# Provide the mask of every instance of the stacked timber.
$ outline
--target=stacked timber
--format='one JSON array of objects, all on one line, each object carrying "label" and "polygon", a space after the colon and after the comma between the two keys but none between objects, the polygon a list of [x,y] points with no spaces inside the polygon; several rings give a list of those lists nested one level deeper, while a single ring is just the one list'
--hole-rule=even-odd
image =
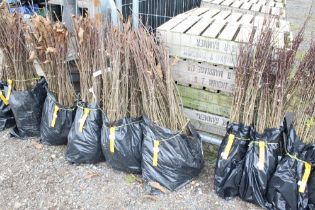
[{"label": "stacked timber", "polygon": [[283,18],[286,16],[285,11],[286,1],[284,0],[231,0],[203,0],[202,2],[202,6],[219,9],[222,10],[231,10],[235,12],[237,12],[255,15],[259,15],[263,16],[268,15],[279,16]]},{"label": "stacked timber", "polygon": [[[209,133],[213,137],[220,139],[224,135],[230,112],[234,90],[235,80],[235,66],[237,62],[237,56],[240,44],[249,42],[250,39],[257,40],[261,28],[267,26],[264,17],[216,9],[211,9],[207,7],[202,7],[179,15],[162,25],[157,30],[157,36],[161,42],[164,42],[168,48],[171,58],[171,65],[173,77],[176,83],[181,96],[185,114],[190,118],[197,130]],[[285,47],[290,41],[291,35],[288,21],[277,19],[267,27],[273,27],[277,32],[277,47]]]}]

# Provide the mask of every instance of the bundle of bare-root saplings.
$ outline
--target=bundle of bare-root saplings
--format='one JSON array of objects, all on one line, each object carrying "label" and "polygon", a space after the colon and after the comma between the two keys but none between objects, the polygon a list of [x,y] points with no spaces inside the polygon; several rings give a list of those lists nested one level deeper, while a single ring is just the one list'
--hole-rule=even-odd
[{"label": "bundle of bare-root saplings", "polygon": [[[7,81],[8,79],[6,70],[8,66],[5,62],[5,55],[7,55],[3,53],[4,49],[3,48],[4,44],[3,43],[4,40],[0,38],[0,129],[1,131],[7,128],[13,127],[15,124],[15,120],[13,114],[9,105],[9,101],[7,96],[8,90],[8,85]],[[0,17],[0,21],[2,24],[3,20],[3,14],[5,14],[5,11],[3,11],[7,8],[2,6],[4,5],[0,5],[0,12],[1,12]],[[3,33],[3,29],[0,25],[0,34],[2,37]]]},{"label": "bundle of bare-root saplings", "polygon": [[267,199],[274,209],[315,209],[315,174],[313,168],[315,164],[315,128],[314,124],[315,116],[315,43],[311,43],[309,48],[301,61],[297,65],[296,72],[291,81],[287,92],[288,100],[286,106],[288,111],[292,111],[294,115],[293,123],[286,126],[287,130],[287,136],[284,142],[284,155],[277,167],[276,171],[273,175],[269,183]]},{"label": "bundle of bare-root saplings", "polygon": [[8,100],[16,122],[16,127],[11,132],[12,135],[21,138],[26,137],[39,136],[40,132],[41,115],[44,101],[46,96],[46,92],[45,87],[46,83],[44,79],[38,79],[32,62],[29,58],[31,56],[29,47],[26,42],[27,36],[26,38],[25,31],[27,26],[23,19],[23,15],[16,13],[10,14],[8,11],[7,4],[1,4],[0,23],[1,43],[0,47],[3,51],[5,59],[5,69],[8,80],[8,89],[6,93],[6,100]]},{"label": "bundle of bare-root saplings", "polygon": [[44,144],[53,145],[60,145],[67,144],[67,138],[74,118],[75,110],[75,93],[74,88],[71,82],[69,68],[68,64],[66,60],[68,52],[69,38],[68,32],[65,26],[60,22],[52,23],[49,18],[44,18],[37,15],[31,18],[31,26],[28,31],[28,40],[32,49],[29,60],[34,62],[35,58],[39,63],[45,75],[48,86],[48,91],[43,110],[40,129],[40,134],[41,140]]},{"label": "bundle of bare-root saplings", "polygon": [[[304,31],[304,25],[290,45],[283,48],[277,47],[277,32],[268,27],[262,30],[259,37],[255,43],[240,47],[236,77],[236,88],[233,106],[227,133],[219,149],[215,173],[215,190],[222,197],[228,199],[239,196],[244,200],[269,209],[308,209],[308,203],[307,182],[311,172],[311,167],[314,163],[315,154],[314,145],[303,144],[300,138],[307,142],[313,138],[314,126],[314,86],[314,46],[312,45],[300,63],[296,68],[297,58],[296,54],[303,39]],[[295,120],[292,126],[287,129],[283,124],[283,119],[290,106],[296,112]],[[295,126],[297,130],[297,136],[294,130]]]},{"label": "bundle of bare-root saplings", "polygon": [[76,17],[73,19],[74,27],[74,42],[75,49],[78,55],[77,64],[80,76],[80,94],[81,99],[78,103],[75,118],[68,137],[68,143],[66,153],[66,159],[72,163],[96,163],[104,159],[101,148],[101,139],[102,113],[100,108],[101,84],[101,72],[104,68],[106,57],[103,36],[105,26],[96,23],[94,19],[80,17]]}]

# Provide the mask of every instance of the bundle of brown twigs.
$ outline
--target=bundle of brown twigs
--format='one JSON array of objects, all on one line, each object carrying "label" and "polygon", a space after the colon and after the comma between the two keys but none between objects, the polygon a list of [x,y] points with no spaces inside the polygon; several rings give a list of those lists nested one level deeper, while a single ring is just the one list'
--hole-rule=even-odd
[{"label": "bundle of brown twigs", "polygon": [[176,131],[186,131],[187,120],[184,116],[179,101],[177,90],[171,76],[169,65],[169,57],[166,48],[162,45],[158,45],[153,35],[148,32],[144,27],[140,27],[137,31],[133,29],[128,21],[119,28],[111,26],[107,28],[105,45],[108,62],[106,69],[103,73],[103,108],[112,122],[124,117],[138,117],[144,114],[158,125]]},{"label": "bundle of brown twigs", "polygon": [[291,81],[290,90],[288,97],[287,110],[293,111],[295,115],[294,120],[294,126],[299,137],[306,143],[314,143],[315,139],[315,43],[312,41],[308,50],[304,56],[302,60],[298,65],[297,70],[294,76]]},{"label": "bundle of brown twigs", "polygon": [[[283,121],[285,113],[285,105],[287,98],[287,94],[290,87],[290,76],[293,70],[296,53],[303,39],[304,26],[289,46],[284,46],[280,48],[277,44],[278,36],[277,30],[270,26],[262,28],[257,39],[246,45],[241,46],[240,49],[236,74],[236,92],[234,96],[232,110],[230,120],[233,122],[238,122],[249,126],[253,125],[258,132],[262,133],[267,128],[278,128]],[[265,20],[270,22],[267,24],[272,24],[275,20]]]},{"label": "bundle of brown twigs", "polygon": [[7,4],[3,2],[0,5],[0,47],[3,52],[5,61],[5,74],[9,79],[13,80],[13,87],[17,90],[28,90],[32,88],[35,80],[36,82],[36,72],[32,62],[28,61],[29,50],[26,44],[25,34],[26,24],[23,20],[23,16],[17,13],[9,14]]},{"label": "bundle of brown twigs", "polygon": [[102,71],[105,65],[106,57],[104,46],[104,35],[105,26],[98,24],[92,19],[88,17],[74,17],[73,20],[75,32],[74,33],[75,37],[74,41],[74,45],[77,53],[77,64],[80,75],[80,88],[81,98],[83,102],[90,103],[100,103],[101,99],[101,76],[97,76],[98,72]]},{"label": "bundle of brown twigs", "polygon": [[65,106],[73,106],[75,99],[75,93],[74,88],[71,82],[70,74],[68,65],[66,60],[68,51],[68,32],[65,26],[60,22],[52,23],[50,19],[36,15],[31,18],[31,25],[28,29],[27,38],[28,44],[32,45],[32,50],[30,54],[29,61],[32,62],[36,59],[40,64],[44,72],[48,85],[50,91],[54,93],[57,98],[59,103]]}]

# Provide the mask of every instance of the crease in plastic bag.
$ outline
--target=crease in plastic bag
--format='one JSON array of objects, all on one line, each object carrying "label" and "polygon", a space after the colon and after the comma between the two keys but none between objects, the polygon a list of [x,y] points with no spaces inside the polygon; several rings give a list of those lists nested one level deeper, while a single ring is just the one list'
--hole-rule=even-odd
[{"label": "crease in plastic bag", "polygon": [[250,127],[240,124],[229,124],[227,128],[227,134],[223,139],[218,152],[215,171],[214,182],[214,187],[216,192],[219,196],[224,198],[228,200],[231,199],[239,194],[239,185],[241,181],[244,164],[245,158],[246,153],[248,148],[250,131]]},{"label": "crease in plastic bag", "polygon": [[166,128],[159,127],[151,122],[147,117],[143,117],[143,122],[141,125],[143,132],[142,161],[142,177],[147,182],[151,181],[160,183],[164,187],[172,191],[179,189],[191,181],[194,177],[198,176],[204,165],[202,146],[202,142],[200,136],[189,123],[188,126],[191,132],[191,135],[187,135],[174,132]]},{"label": "crease in plastic bag", "polygon": [[96,104],[92,104],[86,105],[81,104],[77,106],[75,118],[69,133],[68,138],[68,142],[65,156],[67,161],[74,163],[79,163],[94,164],[104,160],[101,147],[101,135],[102,119],[102,115],[101,111]]},{"label": "crease in plastic bag", "polygon": [[40,136],[42,144],[51,145],[66,145],[68,140],[68,135],[70,131],[75,115],[76,107],[67,107],[63,106],[56,102],[55,96],[50,92],[48,92],[44,105],[42,115],[40,130]]},{"label": "crease in plastic bag", "polygon": [[[308,208],[311,210],[315,210],[315,171],[313,167],[312,170],[311,177],[309,178],[308,187],[307,185],[308,191]],[[314,168],[314,165],[313,166]]]},{"label": "crease in plastic bag", "polygon": [[[15,120],[11,109],[9,103],[5,104],[1,98],[0,103],[0,131],[13,127],[15,124]],[[2,97],[6,98],[5,97],[7,94],[8,90],[8,86],[1,81],[0,82],[0,89]]]},{"label": "crease in plastic bag", "polygon": [[47,84],[44,78],[41,78],[32,90],[22,91],[15,91],[13,90],[10,96],[9,100],[10,106],[14,116],[16,122],[16,126],[11,130],[11,136],[19,138],[32,137],[40,137],[40,126],[43,106],[47,93],[46,88]]},{"label": "crease in plastic bag", "polygon": [[142,138],[143,140],[142,132],[140,124],[142,118],[124,118],[119,120],[111,126],[107,118],[103,114],[103,121],[101,141],[102,141],[102,150],[106,160],[114,169],[127,172],[141,174],[141,158]]},{"label": "crease in plastic bag", "polygon": [[287,138],[284,142],[285,150],[286,153],[279,163],[275,172],[270,180],[268,189],[267,198],[268,202],[273,206],[269,209],[284,209],[299,210],[308,209],[308,194],[307,183],[310,176],[311,169],[311,165],[315,163],[315,149],[314,145],[303,144],[297,135],[292,125],[288,132]]},{"label": "crease in plastic bag", "polygon": [[266,129],[263,134],[260,134],[253,129],[251,129],[250,134],[250,141],[247,153],[246,152],[244,167],[239,189],[239,194],[240,198],[248,202],[253,203],[262,207],[270,207],[270,203],[266,201],[268,183],[276,169],[276,167],[280,158],[279,155],[280,155],[279,142],[283,140],[283,129],[282,127],[279,129]]}]

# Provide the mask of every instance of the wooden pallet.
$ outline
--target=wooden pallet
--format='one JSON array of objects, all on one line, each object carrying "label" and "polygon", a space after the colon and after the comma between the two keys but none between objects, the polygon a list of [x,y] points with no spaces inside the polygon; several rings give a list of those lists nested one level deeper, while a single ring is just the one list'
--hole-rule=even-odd
[{"label": "wooden pallet", "polygon": [[228,93],[233,93],[235,84],[235,72],[233,68],[229,68],[221,65],[214,65],[209,63],[203,62],[198,62],[191,60],[186,60],[174,58],[171,61],[171,67],[172,75],[175,80],[178,84],[188,85],[199,89],[221,91]]},{"label": "wooden pallet", "polygon": [[[218,65],[222,65],[230,67],[234,67],[236,63],[239,47],[241,43],[247,43],[252,35],[255,41],[258,37],[260,29],[265,26],[263,17],[246,14],[237,13],[229,11],[221,11],[217,9],[211,9],[204,7],[195,9],[179,15],[173,18],[161,26],[157,30],[157,36],[161,41],[165,43],[169,50],[171,56],[187,59],[191,59],[197,61],[206,62]],[[290,38],[289,23],[283,20],[274,20],[270,27],[273,27],[275,31],[277,31],[275,39],[277,42],[278,47],[284,47]]]},{"label": "wooden pallet", "polygon": [[231,10],[235,12],[238,12],[248,14],[266,16],[266,15],[279,16],[283,18],[285,18],[286,14],[285,9],[285,4],[280,2],[271,1],[265,0],[215,0],[203,0],[202,2],[202,6],[209,7],[213,9],[227,10]]},{"label": "wooden pallet", "polygon": [[227,118],[214,115],[191,109],[185,108],[184,107],[184,112],[187,117],[189,118],[191,122],[197,130],[206,132],[221,136],[224,136],[226,131],[226,127],[228,122]]}]

